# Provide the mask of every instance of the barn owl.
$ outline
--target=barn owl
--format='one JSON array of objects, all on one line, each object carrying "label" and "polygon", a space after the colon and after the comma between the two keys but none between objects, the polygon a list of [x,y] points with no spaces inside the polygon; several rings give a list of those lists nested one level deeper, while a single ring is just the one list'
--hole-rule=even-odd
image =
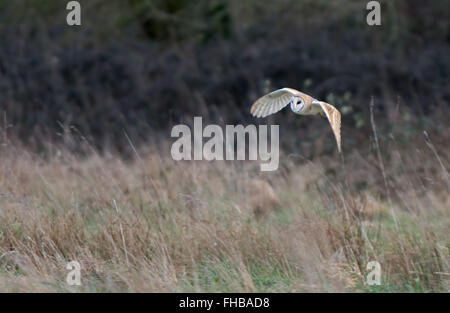
[{"label": "barn owl", "polygon": [[253,116],[258,117],[265,117],[279,111],[290,104],[291,110],[295,113],[301,115],[308,115],[319,114],[328,119],[334,134],[337,144],[339,152],[341,152],[341,138],[340,134],[341,118],[340,112],[333,106],[325,102],[319,101],[310,96],[292,88],[281,88],[283,89],[276,90],[258,99],[251,107],[250,111]]}]

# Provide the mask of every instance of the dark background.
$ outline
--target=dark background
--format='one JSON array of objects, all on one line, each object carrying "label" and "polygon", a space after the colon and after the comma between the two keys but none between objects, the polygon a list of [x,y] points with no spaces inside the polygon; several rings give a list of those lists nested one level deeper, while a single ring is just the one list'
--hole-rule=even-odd
[{"label": "dark background", "polygon": [[22,144],[41,152],[49,144],[65,143],[77,151],[85,140],[101,150],[130,151],[125,131],[137,146],[170,138],[170,128],[177,123],[191,123],[193,116],[203,116],[205,123],[279,123],[283,146],[289,151],[301,147],[306,155],[335,152],[334,140],[319,140],[331,136],[331,131],[321,118],[301,118],[287,111],[264,120],[256,120],[248,113],[252,102],[268,91],[284,87],[293,87],[334,105],[343,113],[343,140],[344,150],[365,142],[370,134],[369,101],[374,96],[376,118],[381,128],[399,133],[406,144],[422,135],[424,128],[435,137],[447,130],[450,92],[450,50],[449,39],[450,1],[427,1],[411,0],[381,1],[382,26],[368,26],[366,22],[366,1],[283,0],[277,1],[241,0],[144,0],[80,1],[82,8],[82,26],[67,26],[66,21],[66,1],[54,0],[26,1],[0,1],[0,103],[2,142]]}]

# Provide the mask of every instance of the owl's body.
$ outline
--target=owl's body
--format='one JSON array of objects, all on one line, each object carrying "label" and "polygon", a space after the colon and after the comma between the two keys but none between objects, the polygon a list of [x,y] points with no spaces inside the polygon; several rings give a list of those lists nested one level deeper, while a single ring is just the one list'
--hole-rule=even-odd
[{"label": "owl's body", "polygon": [[320,114],[328,119],[336,139],[339,151],[341,151],[341,139],[340,135],[341,117],[340,112],[333,106],[325,102],[320,101],[310,96],[292,88],[281,88],[283,89],[276,90],[258,99],[252,106],[250,110],[251,114],[256,117],[265,117],[279,111],[289,104],[291,109],[295,114],[302,115],[311,115]]}]

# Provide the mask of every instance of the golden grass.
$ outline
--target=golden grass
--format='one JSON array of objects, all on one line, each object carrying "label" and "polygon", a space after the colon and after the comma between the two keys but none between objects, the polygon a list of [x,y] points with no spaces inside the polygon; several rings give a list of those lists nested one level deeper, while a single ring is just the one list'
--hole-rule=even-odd
[{"label": "golden grass", "polygon": [[[148,149],[132,162],[113,156],[94,153],[82,159],[63,151],[46,160],[11,146],[2,148],[0,169],[0,291],[103,292],[175,292],[190,291],[219,292],[228,291],[237,292],[424,291],[449,292],[449,259],[450,199],[442,168],[425,145],[419,149],[392,150],[390,160],[384,164],[389,191],[387,195],[374,151],[351,151],[343,164],[334,156],[322,156],[310,161],[282,154],[280,170],[270,173],[261,173],[257,163],[233,162],[175,162],[164,155],[165,148]],[[364,285],[367,261],[378,260],[382,268],[382,286],[372,287]],[[64,268],[70,260],[80,261],[82,268],[82,287],[68,286],[65,281],[68,271]],[[444,164],[448,158],[445,148],[437,149]],[[392,213],[398,218],[398,226],[393,222]]]}]

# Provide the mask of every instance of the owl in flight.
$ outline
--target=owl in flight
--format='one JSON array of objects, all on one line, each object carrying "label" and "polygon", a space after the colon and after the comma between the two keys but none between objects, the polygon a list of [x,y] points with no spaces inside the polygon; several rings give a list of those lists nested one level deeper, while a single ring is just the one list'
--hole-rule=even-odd
[{"label": "owl in flight", "polygon": [[328,119],[336,139],[339,152],[341,152],[341,138],[340,134],[341,118],[340,112],[333,106],[325,102],[319,101],[310,96],[292,88],[281,88],[283,89],[276,90],[258,99],[251,107],[250,111],[253,116],[258,117],[265,117],[279,111],[290,104],[291,110],[295,113],[301,115],[308,115],[319,114]]}]

